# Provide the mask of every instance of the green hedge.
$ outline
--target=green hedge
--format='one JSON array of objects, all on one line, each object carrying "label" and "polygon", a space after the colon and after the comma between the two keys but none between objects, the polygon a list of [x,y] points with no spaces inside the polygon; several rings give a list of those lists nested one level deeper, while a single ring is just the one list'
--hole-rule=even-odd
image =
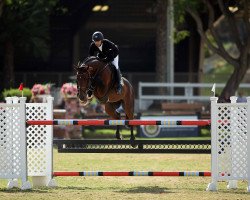
[{"label": "green hedge", "polygon": [[[9,90],[4,90],[2,94],[3,100],[6,97],[11,97],[15,96],[20,97],[22,96],[22,91],[21,91],[18,89],[7,89]],[[23,96],[26,97],[27,97],[27,101],[28,103],[32,95],[31,90],[28,88],[23,88]]]}]

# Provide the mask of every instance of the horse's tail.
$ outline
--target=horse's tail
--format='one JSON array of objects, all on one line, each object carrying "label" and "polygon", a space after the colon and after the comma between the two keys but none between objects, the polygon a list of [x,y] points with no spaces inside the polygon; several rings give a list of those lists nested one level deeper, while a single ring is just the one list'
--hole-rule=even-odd
[{"label": "horse's tail", "polygon": [[[123,77],[123,80],[124,86],[125,84],[127,88],[126,89],[127,91],[125,95],[126,95],[125,100],[127,105],[126,107],[127,113],[125,112],[127,116],[129,119],[134,118],[134,102],[135,96],[133,88],[131,84],[127,79]],[[125,103],[124,101],[123,103]]]}]

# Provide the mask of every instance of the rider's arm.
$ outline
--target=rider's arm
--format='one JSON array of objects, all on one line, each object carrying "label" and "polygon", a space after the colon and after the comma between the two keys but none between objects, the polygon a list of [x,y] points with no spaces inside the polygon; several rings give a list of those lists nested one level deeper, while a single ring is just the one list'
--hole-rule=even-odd
[{"label": "rider's arm", "polygon": [[107,53],[106,57],[107,55],[106,61],[108,62],[113,61],[115,57],[119,54],[119,52],[118,48],[115,44],[108,40],[106,40],[106,48],[108,49]]},{"label": "rider's arm", "polygon": [[118,45],[116,45],[112,42],[108,40],[107,39],[108,45],[108,49],[111,49],[113,54],[114,58],[119,54],[119,50],[117,46]]}]

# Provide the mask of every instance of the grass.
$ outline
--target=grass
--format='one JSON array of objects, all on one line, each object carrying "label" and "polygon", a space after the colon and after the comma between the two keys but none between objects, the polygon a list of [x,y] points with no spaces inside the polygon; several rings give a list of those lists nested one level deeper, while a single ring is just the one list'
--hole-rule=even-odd
[{"label": "grass", "polygon": [[[144,200],[151,199],[172,199],[176,200],[183,199],[243,199],[250,199],[250,195],[246,191],[246,182],[239,182],[239,189],[235,190],[227,190],[225,182],[219,183],[219,192],[206,192],[205,190],[207,185],[210,181],[210,177],[55,177],[58,184],[58,188],[49,188],[43,187],[37,188],[27,191],[20,191],[19,189],[7,190],[5,180],[0,180],[0,200],[23,200],[27,199],[38,200],[44,199],[49,200],[60,199],[64,200],[101,199],[140,199]],[[134,171],[210,171],[210,155],[178,154],[59,154],[54,149],[54,167],[55,171],[99,171]]]}]

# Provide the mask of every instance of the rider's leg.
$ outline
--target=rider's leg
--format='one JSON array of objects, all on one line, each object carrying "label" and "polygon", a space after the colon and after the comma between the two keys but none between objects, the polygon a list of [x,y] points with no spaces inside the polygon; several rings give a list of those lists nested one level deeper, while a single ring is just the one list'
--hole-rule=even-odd
[{"label": "rider's leg", "polygon": [[121,94],[122,90],[122,82],[120,81],[122,81],[121,77],[122,77],[119,67],[118,63],[119,59],[119,56],[115,57],[113,61],[112,62],[112,63],[115,67],[117,71],[117,77],[118,81],[117,88],[117,94]]}]

